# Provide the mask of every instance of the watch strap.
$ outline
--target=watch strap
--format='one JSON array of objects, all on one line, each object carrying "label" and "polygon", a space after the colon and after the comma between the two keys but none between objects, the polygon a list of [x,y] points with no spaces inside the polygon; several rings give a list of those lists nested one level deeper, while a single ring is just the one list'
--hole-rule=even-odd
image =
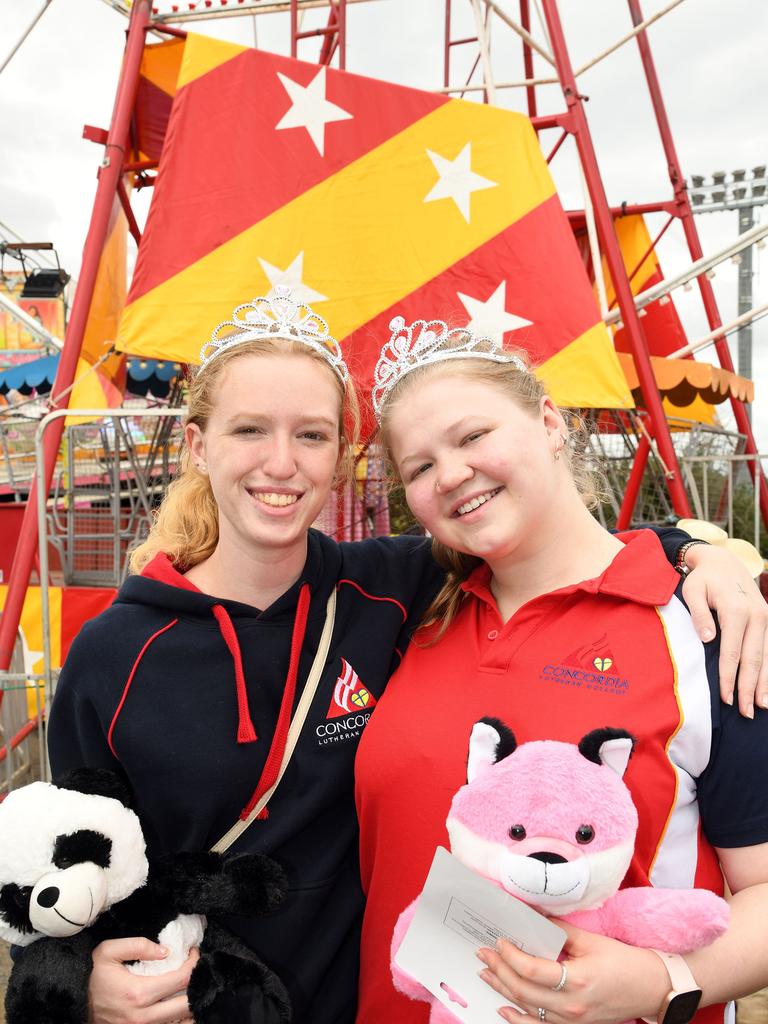
[{"label": "watch strap", "polygon": [[663,962],[669,975],[673,992],[686,992],[700,989],[686,961],[681,955],[660,951],[656,949],[651,949]]},{"label": "watch strap", "polygon": [[[700,988],[687,963],[681,955],[670,953],[649,947],[649,951],[654,953],[663,963],[669,976],[671,987],[669,994],[665,999],[665,1003],[672,995],[689,992],[699,992]],[[649,1024],[657,1024],[658,1016],[656,1017],[647,1017],[641,1018]]]}]

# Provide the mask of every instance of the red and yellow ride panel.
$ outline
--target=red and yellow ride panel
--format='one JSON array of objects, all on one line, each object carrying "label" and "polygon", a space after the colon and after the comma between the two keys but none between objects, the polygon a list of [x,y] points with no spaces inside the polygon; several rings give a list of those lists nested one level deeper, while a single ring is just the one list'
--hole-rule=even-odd
[{"label": "red and yellow ride panel", "polygon": [[[50,587],[48,593],[51,665],[55,669],[61,667],[73,640],[85,622],[98,614],[111,604],[115,595],[115,590],[106,588],[72,588]],[[42,618],[42,594],[39,586],[29,586],[26,592],[19,625],[19,651],[22,664],[15,665],[13,670],[41,676],[44,669],[44,648]],[[35,686],[27,684],[27,710],[30,718],[34,717],[42,707],[42,685],[36,690]],[[8,590],[8,586],[0,585],[0,611],[4,608]]]},{"label": "red and yellow ride panel", "polygon": [[629,407],[632,401],[530,122],[521,114],[405,88],[205,38],[187,37],[155,191],[118,340],[120,349],[149,357],[197,363],[200,346],[234,306],[287,282],[328,321],[354,369],[366,383],[392,316],[449,318],[529,348],[562,404]]}]

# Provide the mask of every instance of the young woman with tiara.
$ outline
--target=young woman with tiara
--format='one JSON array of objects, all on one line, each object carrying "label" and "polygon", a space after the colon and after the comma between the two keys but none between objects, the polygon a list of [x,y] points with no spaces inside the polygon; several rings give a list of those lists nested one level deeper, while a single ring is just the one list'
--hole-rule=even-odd
[{"label": "young woman with tiara", "polygon": [[[356,422],[355,392],[338,346],[322,318],[284,292],[239,306],[203,348],[201,368],[191,384],[180,473],[166,495],[150,537],[133,554],[132,569],[113,606],[80,631],[62,671],[51,713],[49,741],[54,776],[82,764],[116,768],[125,773],[153,853],[200,850],[232,842],[231,850],[272,855],[288,874],[290,892],[278,911],[257,920],[232,919],[229,925],[286,983],[298,1024],[349,1024],[355,1016],[361,907],[352,764],[357,744],[391,673],[444,577],[423,538],[406,537],[339,544],[311,528],[335,486],[348,479]],[[160,947],[139,938],[105,943],[96,950],[90,989],[92,1024],[164,1024],[189,1017],[184,990],[195,956],[180,969],[155,978],[134,977],[122,966],[125,960],[160,958]],[[217,1000],[206,1023],[263,1021],[261,994],[242,987]],[[688,584],[702,594],[716,587],[731,606],[734,583],[718,553],[697,547],[688,558],[709,561]],[[671,560],[685,536],[673,531],[666,539]]]},{"label": "young woman with tiara", "polygon": [[[446,819],[453,795],[466,781],[468,741],[474,723],[489,716],[510,725],[518,742],[547,739],[576,743],[592,729],[608,725],[629,730],[637,740],[626,778],[641,819],[627,884],[710,888],[722,894],[724,876],[731,893],[731,926],[721,939],[666,968],[659,955],[569,927],[563,964],[535,958],[507,942],[479,952],[484,977],[502,996],[545,1024],[602,1024],[657,1016],[673,990],[690,992],[686,1011],[658,1018],[686,1024],[695,1010],[695,988],[703,992],[698,1022],[726,1021],[726,1001],[768,985],[768,788],[768,712],[759,710],[753,722],[719,699],[718,640],[702,645],[681,596],[682,584],[650,531],[615,537],[588,510],[596,502],[595,483],[585,465],[582,445],[521,354],[440,322],[405,324],[400,317],[376,367],[373,396],[382,438],[411,509],[433,538],[433,551],[448,574],[361,741],[356,766],[356,794],[361,834],[361,867],[367,904],[363,930],[359,1022],[426,1023],[430,1008],[394,991],[389,950],[397,917],[421,891],[437,845],[446,845]],[[489,844],[512,848],[516,839],[509,822]],[[620,687],[598,684],[605,675],[619,676]],[[509,1022],[523,1015],[510,1007],[499,1012]]]}]

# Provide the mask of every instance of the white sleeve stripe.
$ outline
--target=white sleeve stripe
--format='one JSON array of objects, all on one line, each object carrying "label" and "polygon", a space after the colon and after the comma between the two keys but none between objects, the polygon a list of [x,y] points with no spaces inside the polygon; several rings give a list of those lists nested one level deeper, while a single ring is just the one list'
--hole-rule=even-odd
[{"label": "white sleeve stripe", "polygon": [[676,596],[668,604],[657,609],[663,626],[675,679],[675,694],[680,712],[680,724],[667,745],[667,754],[676,774],[677,781],[675,801],[650,871],[651,883],[658,886],[688,888],[694,885],[698,854],[699,809],[696,800],[696,780],[709,763],[712,737],[709,682],[707,674],[704,648],[695,632],[687,609]]}]

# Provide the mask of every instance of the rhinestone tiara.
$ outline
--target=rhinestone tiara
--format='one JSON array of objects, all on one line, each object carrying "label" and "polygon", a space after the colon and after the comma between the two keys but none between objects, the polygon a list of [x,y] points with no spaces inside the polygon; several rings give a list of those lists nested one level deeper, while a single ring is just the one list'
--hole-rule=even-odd
[{"label": "rhinestone tiara", "polygon": [[468,327],[450,329],[444,321],[436,320],[429,321],[417,320],[408,326],[402,316],[397,316],[390,321],[391,338],[381,350],[374,372],[374,380],[372,390],[372,403],[377,420],[381,421],[381,412],[388,396],[401,380],[410,372],[420,367],[453,359],[479,358],[502,363],[511,363],[524,372],[528,372],[528,367],[518,356],[504,350],[500,342],[488,336],[475,335]]},{"label": "rhinestone tiara", "polygon": [[288,286],[277,286],[270,295],[258,297],[235,308],[230,319],[224,321],[216,326],[209,340],[200,349],[201,371],[205,369],[219,353],[252,340],[273,339],[298,341],[319,353],[329,364],[344,385],[349,375],[338,341],[330,335],[326,321],[314,312],[309,305],[293,298],[291,290]]}]

